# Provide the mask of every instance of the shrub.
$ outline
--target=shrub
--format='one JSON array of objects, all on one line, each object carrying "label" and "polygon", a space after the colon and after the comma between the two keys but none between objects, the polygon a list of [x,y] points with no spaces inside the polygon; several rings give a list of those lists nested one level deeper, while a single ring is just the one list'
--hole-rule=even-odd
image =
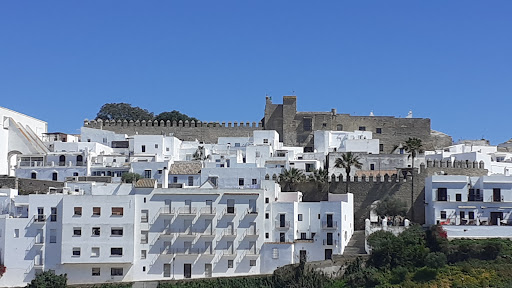
[{"label": "shrub", "polygon": [[434,253],[429,253],[425,258],[425,265],[431,268],[441,268],[445,266],[447,261],[447,258],[445,254],[440,252],[432,252]]},{"label": "shrub", "polygon": [[427,282],[435,279],[437,275],[437,270],[432,268],[426,267],[424,267],[419,269],[414,273],[413,280],[417,282]]},{"label": "shrub", "polygon": [[137,173],[133,173],[129,172],[128,173],[124,173],[121,178],[122,181],[126,183],[129,183],[136,182],[143,177],[139,174]]}]

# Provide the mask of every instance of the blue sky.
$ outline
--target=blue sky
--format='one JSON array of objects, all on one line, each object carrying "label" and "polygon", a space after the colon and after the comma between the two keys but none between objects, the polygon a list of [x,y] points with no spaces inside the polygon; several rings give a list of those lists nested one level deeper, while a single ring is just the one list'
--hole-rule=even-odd
[{"label": "blue sky", "polygon": [[0,105],[47,121],[51,132],[77,133],[85,118],[93,119],[103,103],[126,102],[158,113],[175,109],[205,121],[257,121],[263,117],[266,93],[280,104],[283,95],[297,94],[299,111],[327,111],[337,107],[338,113],[388,115],[404,118],[411,108],[415,117],[431,118],[433,129],[449,134],[456,140],[486,138],[497,144],[512,138],[511,118],[512,92],[512,1],[272,1],[16,1],[2,0],[0,6]]}]

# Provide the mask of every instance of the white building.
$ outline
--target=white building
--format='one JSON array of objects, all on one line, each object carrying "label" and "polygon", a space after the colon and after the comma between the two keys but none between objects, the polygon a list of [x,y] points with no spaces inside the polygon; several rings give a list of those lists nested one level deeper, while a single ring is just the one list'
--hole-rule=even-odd
[{"label": "white building", "polygon": [[0,192],[0,236],[0,262],[7,267],[7,271],[0,279],[0,287],[24,286],[32,280],[36,272],[50,269],[59,274],[67,273],[69,284],[119,282],[247,275],[270,273],[279,266],[298,262],[302,259],[309,261],[328,259],[335,254],[342,254],[353,232],[353,199],[351,194],[329,195],[329,202],[301,202],[301,192],[281,192],[279,185],[272,181],[262,181],[257,188],[235,189],[212,188],[207,186],[186,188],[167,188],[165,180],[162,188],[156,188],[156,179],[143,179],[135,185],[116,183],[69,182],[63,193],[18,196],[16,190],[4,189]]},{"label": "white building", "polygon": [[448,233],[448,238],[477,238],[500,237],[512,238],[512,177],[495,175],[489,176],[475,177],[452,175],[441,175],[426,178],[425,191],[425,216],[427,225],[441,224]]},{"label": "white building", "polygon": [[326,155],[331,152],[358,152],[372,154],[379,154],[379,139],[372,139],[372,132],[366,131],[356,131],[352,132],[344,131],[321,131],[319,130],[314,132],[314,137],[315,141],[314,146],[315,151]]},{"label": "white building", "polygon": [[17,161],[17,156],[24,154],[46,153],[48,150],[41,140],[44,133],[47,133],[47,123],[29,116],[10,110],[6,108],[0,107],[0,117],[2,130],[0,128],[0,175],[5,175],[14,176],[14,171]]}]

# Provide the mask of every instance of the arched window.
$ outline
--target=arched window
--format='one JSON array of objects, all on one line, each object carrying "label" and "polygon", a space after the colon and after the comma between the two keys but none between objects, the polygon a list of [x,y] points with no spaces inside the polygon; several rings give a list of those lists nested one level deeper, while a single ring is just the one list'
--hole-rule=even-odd
[{"label": "arched window", "polygon": [[274,180],[277,180],[277,175],[275,174],[273,174],[272,179],[272,180],[276,181]]},{"label": "arched window", "polygon": [[343,125],[342,124],[338,124],[337,127],[337,131],[342,131],[343,129]]},{"label": "arched window", "polygon": [[270,178],[269,174],[266,174],[265,176],[265,180],[269,180]]},{"label": "arched window", "polygon": [[36,172],[32,172],[31,175],[31,179],[37,179],[37,173]]},{"label": "arched window", "polygon": [[53,172],[52,175],[52,179],[53,181],[57,181],[58,177],[58,173],[57,172]]},{"label": "arched window", "polygon": [[77,166],[82,166],[83,164],[83,157],[82,155],[78,155],[76,158]]},{"label": "arched window", "polygon": [[59,156],[59,166],[65,166],[66,158],[64,155],[60,155],[62,156]]}]

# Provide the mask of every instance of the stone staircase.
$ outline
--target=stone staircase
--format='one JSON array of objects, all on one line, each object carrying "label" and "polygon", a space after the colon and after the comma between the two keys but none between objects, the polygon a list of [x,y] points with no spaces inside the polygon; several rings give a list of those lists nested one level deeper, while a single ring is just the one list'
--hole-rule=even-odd
[{"label": "stone staircase", "polygon": [[344,252],[343,257],[359,256],[363,255],[367,255],[366,251],[365,250],[365,231],[363,230],[357,230],[359,231],[354,231],[354,232],[349,242],[345,248]]}]

